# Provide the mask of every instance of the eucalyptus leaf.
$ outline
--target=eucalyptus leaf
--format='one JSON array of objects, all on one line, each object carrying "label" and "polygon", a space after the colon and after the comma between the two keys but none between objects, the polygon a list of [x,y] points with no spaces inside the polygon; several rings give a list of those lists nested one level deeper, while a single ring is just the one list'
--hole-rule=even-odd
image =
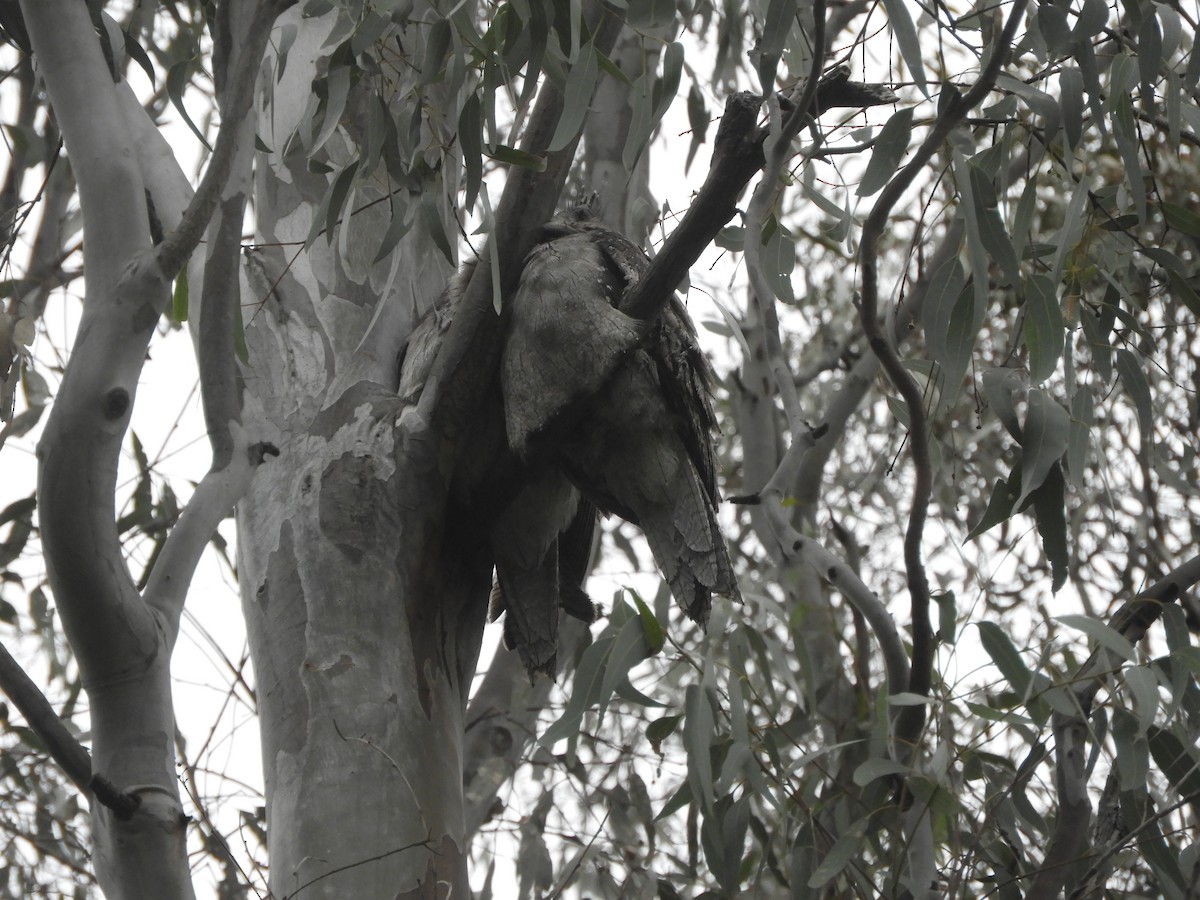
[{"label": "eucalyptus leaf", "polygon": [[1069,440],[1070,420],[1069,413],[1043,390],[1034,388],[1029,394],[1021,441],[1023,452],[1021,491],[1016,502],[1019,508],[1032,491],[1041,485],[1050,469],[1065,454]]},{"label": "eucalyptus leaf", "polygon": [[1024,305],[1026,319],[1022,339],[1029,352],[1030,379],[1035,384],[1040,384],[1050,377],[1056,369],[1064,347],[1064,323],[1054,283],[1043,275],[1035,274],[1025,282]]},{"label": "eucalyptus leaf", "polygon": [[914,111],[910,106],[896,111],[884,126],[874,144],[871,157],[856,192],[859,197],[871,196],[882,189],[895,174],[908,148],[911,136]]},{"label": "eucalyptus leaf", "polygon": [[909,12],[907,3],[902,0],[884,0],[884,7],[896,38],[902,57],[917,87],[928,100],[930,97],[924,70],[924,62],[917,30]]},{"label": "eucalyptus leaf", "polygon": [[591,103],[599,75],[599,64],[594,50],[590,45],[581,49],[579,57],[569,71],[564,91],[563,109],[553,136],[547,148],[551,153],[561,150],[579,134]]}]

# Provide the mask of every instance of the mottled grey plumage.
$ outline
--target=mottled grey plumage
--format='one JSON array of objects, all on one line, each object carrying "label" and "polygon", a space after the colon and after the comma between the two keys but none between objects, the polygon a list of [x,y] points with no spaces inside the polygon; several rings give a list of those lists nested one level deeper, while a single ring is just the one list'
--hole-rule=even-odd
[{"label": "mottled grey plumage", "polygon": [[500,369],[509,446],[526,460],[560,465],[581,493],[603,510],[616,513],[640,526],[675,597],[695,621],[706,623],[713,591],[739,599],[737,583],[714,512],[717,499],[713,437],[715,421],[710,398],[711,372],[682,303],[674,296],[660,318],[648,328],[615,308],[626,286],[640,276],[649,263],[643,253],[622,236],[579,216],[548,225],[548,239],[529,255],[511,309],[511,323]]},{"label": "mottled grey plumage", "polygon": [[489,608],[489,618],[494,620],[502,611],[506,613],[504,623],[505,646],[518,651],[531,677],[539,671],[554,676],[558,641],[559,609],[561,602],[559,536],[569,530],[579,505],[579,494],[560,471],[552,467],[539,471],[501,514],[489,535],[497,573]]},{"label": "mottled grey plumage", "polygon": [[416,404],[432,369],[443,339],[452,321],[454,313],[474,266],[468,265],[454,275],[431,309],[415,324],[400,352],[398,362],[399,381],[397,392],[402,402],[407,406]]},{"label": "mottled grey plumage", "polygon": [[[556,671],[558,641],[559,611],[590,625],[599,615],[599,608],[582,587],[588,571],[597,514],[595,507],[576,493],[565,500],[557,491],[571,484],[559,471],[544,471],[541,485],[522,493],[518,501],[511,505],[493,531],[496,573],[490,597],[488,620],[493,622],[503,616],[503,642],[506,649],[517,650],[532,679],[539,671],[553,677]],[[578,503],[571,518],[564,523],[563,519],[571,502]],[[536,547],[546,545],[539,557]]]},{"label": "mottled grey plumage", "polygon": [[524,458],[536,457],[539,448],[554,444],[558,429],[579,406],[589,402],[622,361],[638,346],[643,330],[640,324],[614,309],[614,291],[622,282],[613,272],[601,245],[586,232],[572,230],[564,234],[550,233],[553,239],[536,247],[527,258],[519,286],[511,306],[511,320],[500,369],[509,447]]},{"label": "mottled grey plumage", "polygon": [[[485,403],[472,430],[470,445],[462,453],[452,484],[451,500],[460,515],[472,517],[471,524],[484,530],[497,573],[489,603],[489,621],[504,617],[505,646],[517,650],[531,678],[538,672],[555,674],[559,609],[590,624],[598,612],[581,585],[586,577],[597,513],[595,507],[581,496],[556,465],[533,468],[524,465],[508,451],[498,395],[490,404]],[[416,324],[400,356],[398,393],[405,405],[416,405],[471,273],[470,265],[454,277],[431,311]]]}]

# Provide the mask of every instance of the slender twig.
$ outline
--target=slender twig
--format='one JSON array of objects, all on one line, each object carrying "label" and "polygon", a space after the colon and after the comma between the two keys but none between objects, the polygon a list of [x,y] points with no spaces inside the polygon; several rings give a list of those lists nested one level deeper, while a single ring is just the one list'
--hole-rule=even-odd
[{"label": "slender twig", "polygon": [[598,838],[602,834],[604,826],[612,811],[608,809],[596,827],[590,839],[576,859],[570,869],[563,874],[558,885],[547,895],[547,900],[561,897],[566,888],[575,875]]},{"label": "slender twig", "polygon": [[309,887],[327,878],[404,853],[410,850],[421,848],[432,849],[433,843],[429,837],[422,840],[395,847],[389,850],[330,869],[299,885],[296,890],[290,893],[283,894],[281,900],[293,900]]}]

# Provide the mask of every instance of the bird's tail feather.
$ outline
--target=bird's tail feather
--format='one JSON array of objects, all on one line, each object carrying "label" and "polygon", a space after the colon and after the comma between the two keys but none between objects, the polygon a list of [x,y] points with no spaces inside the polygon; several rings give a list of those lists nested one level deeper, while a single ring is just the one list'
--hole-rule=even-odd
[{"label": "bird's tail feather", "polygon": [[503,560],[496,561],[497,586],[493,589],[493,612],[502,607],[505,612],[504,631],[505,646],[518,652],[532,680],[540,672],[553,678],[556,672],[559,614],[559,594],[557,544],[552,542],[543,560],[531,569]]},{"label": "bird's tail feather", "polygon": [[668,505],[654,504],[639,513],[642,526],[657,564],[671,586],[672,593],[692,619],[703,626],[708,622],[712,593],[722,594],[739,603],[741,599],[734,571],[716,516],[716,511],[693,465],[677,466],[672,493],[675,503]]}]

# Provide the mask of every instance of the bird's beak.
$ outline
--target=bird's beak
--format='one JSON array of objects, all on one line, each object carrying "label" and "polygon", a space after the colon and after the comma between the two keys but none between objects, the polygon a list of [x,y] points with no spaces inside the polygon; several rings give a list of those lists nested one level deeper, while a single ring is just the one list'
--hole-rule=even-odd
[{"label": "bird's beak", "polygon": [[545,223],[541,229],[541,233],[539,242],[546,243],[573,233],[578,230],[569,224],[559,219],[555,219]]}]

